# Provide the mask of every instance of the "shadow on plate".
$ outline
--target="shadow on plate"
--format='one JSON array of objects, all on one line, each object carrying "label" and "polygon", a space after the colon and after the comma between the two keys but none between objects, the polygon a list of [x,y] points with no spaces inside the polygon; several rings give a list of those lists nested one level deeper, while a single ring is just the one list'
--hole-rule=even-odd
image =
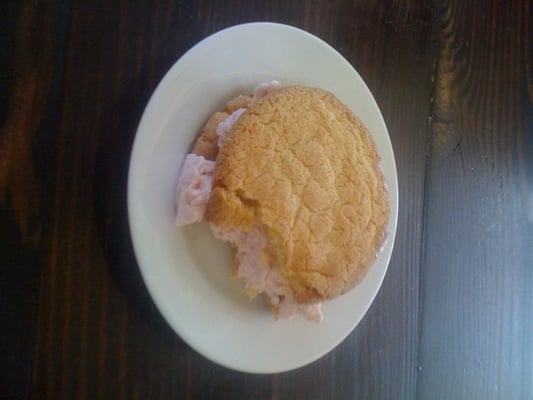
[{"label": "shadow on plate", "polygon": [[108,107],[99,124],[103,129],[96,154],[94,178],[95,196],[93,205],[96,218],[97,233],[108,262],[110,275],[115,283],[141,318],[167,339],[177,338],[181,346],[185,345],[163,318],[156,307],[144,283],[135,257],[129,229],[127,207],[127,184],[130,155],[138,123],[151,93],[150,85],[145,79],[127,87],[131,88],[123,94],[116,103]]}]

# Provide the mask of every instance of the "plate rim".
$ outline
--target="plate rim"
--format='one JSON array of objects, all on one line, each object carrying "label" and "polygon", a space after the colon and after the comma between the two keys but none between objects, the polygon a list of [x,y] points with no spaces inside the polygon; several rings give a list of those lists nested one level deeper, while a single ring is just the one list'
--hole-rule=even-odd
[{"label": "plate rim", "polygon": [[[199,41],[179,57],[166,72],[152,93],[144,110],[136,131],[131,152],[128,174],[127,197],[128,221],[136,261],[144,283],[153,301],[162,317],[177,335],[189,346],[204,357],[217,364],[235,370],[243,372],[261,374],[286,372],[309,364],[321,358],[341,344],[359,324],[370,308],[381,288],[389,267],[397,231],[399,199],[397,169],[394,152],[389,133],[380,109],[372,93],[355,68],[336,49],[320,38],[304,30],[294,26],[280,23],[260,21],[262,22],[251,22],[230,26],[213,33]],[[338,60],[344,62],[365,87],[373,106],[376,110],[383,130],[386,134],[386,144],[391,153],[386,156],[391,158],[393,176],[391,178],[395,190],[391,199],[391,212],[389,225],[392,225],[392,230],[388,232],[387,245],[390,249],[386,255],[385,266],[371,298],[368,299],[368,304],[360,317],[356,318],[350,329],[337,341],[322,351],[316,352],[305,360],[284,367],[272,369],[252,368],[242,368],[234,363],[224,361],[206,352],[190,339],[186,333],[178,327],[174,323],[164,311],[165,306],[159,302],[156,289],[152,286],[147,267],[141,260],[137,234],[134,227],[136,217],[133,213],[134,178],[137,173],[135,161],[139,157],[141,136],[149,115],[159,94],[174,77],[181,64],[185,62],[199,48],[209,41],[214,40],[230,31],[250,28],[283,29],[292,34],[304,35],[307,39],[311,39],[334,54]]]}]

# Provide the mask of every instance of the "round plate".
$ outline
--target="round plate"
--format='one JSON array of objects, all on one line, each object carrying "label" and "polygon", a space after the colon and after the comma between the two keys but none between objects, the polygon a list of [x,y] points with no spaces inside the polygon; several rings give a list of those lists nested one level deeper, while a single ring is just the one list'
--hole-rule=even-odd
[{"label": "round plate", "polygon": [[[128,187],[128,212],[134,248],[141,272],[149,291],[161,313],[178,335],[194,349],[212,361],[236,370],[257,373],[273,373],[297,368],[316,360],[339,344],[358,324],[376,295],[386,272],[393,246],[396,228],[398,202],[396,169],[388,132],[375,100],[359,75],[339,53],[315,36],[293,27],[271,23],[252,23],[232,27],[219,32],[200,42],[178,60],[162,80],[148,103],[137,131],[130,163]],[[323,323],[308,322],[299,316],[290,321],[276,321],[261,297],[248,301],[241,282],[232,278],[232,252],[229,246],[213,238],[208,228],[201,223],[182,228],[174,226],[174,195],[181,164],[199,131],[210,114],[222,108],[225,101],[239,94],[251,92],[257,83],[277,79],[284,85],[300,84],[329,90],[356,113],[370,130],[382,159],[382,167],[389,191],[391,207],[387,242],[363,281],[352,291],[323,305]]]}]

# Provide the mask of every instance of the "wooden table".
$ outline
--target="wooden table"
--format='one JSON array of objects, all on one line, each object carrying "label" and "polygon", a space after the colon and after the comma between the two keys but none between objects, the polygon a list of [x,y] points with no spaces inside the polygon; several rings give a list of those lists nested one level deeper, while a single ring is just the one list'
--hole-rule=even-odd
[{"label": "wooden table", "polygon": [[[533,81],[532,12],[528,1],[426,1],[422,0],[272,1],[27,1],[5,0],[0,8],[0,122],[0,192],[2,265],[0,271],[0,398],[48,399],[533,399],[533,289]],[[190,47],[213,32],[234,24],[259,20],[280,22],[303,28],[334,46],[360,73],[377,100],[391,135],[399,176],[400,208],[396,244],[384,284],[364,320],[337,349],[310,365],[288,373],[264,375],[238,373],[213,364],[189,348],[165,323],[146,292],[133,254],[126,212],[126,188],[129,157],[137,125],[150,95],[169,67]]]}]

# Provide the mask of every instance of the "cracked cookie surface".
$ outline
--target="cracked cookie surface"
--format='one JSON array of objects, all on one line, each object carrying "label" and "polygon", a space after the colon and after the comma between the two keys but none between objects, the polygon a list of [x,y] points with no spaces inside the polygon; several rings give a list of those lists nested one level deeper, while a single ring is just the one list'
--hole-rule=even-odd
[{"label": "cracked cookie surface", "polygon": [[248,230],[255,224],[262,226],[269,238],[268,255],[277,271],[285,280],[295,299],[302,303],[323,301],[337,296],[353,288],[363,277],[374,260],[383,240],[389,213],[388,196],[375,145],[368,131],[356,116],[331,93],[319,89],[297,86],[292,86],[276,90],[250,105],[233,126],[223,146],[217,154],[210,154],[216,161],[211,195],[206,208],[205,221],[221,227]]}]

